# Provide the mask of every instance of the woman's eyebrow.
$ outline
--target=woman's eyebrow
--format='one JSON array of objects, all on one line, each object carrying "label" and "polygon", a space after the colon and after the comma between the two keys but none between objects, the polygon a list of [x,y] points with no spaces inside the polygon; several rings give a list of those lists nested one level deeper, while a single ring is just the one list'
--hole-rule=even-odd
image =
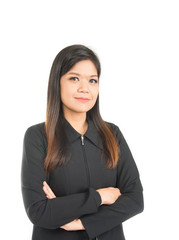
[{"label": "woman's eyebrow", "polygon": [[98,75],[92,75],[89,77],[98,77]]},{"label": "woman's eyebrow", "polygon": [[[80,74],[79,73],[71,72],[67,74],[71,75],[75,75],[80,76]],[[98,77],[98,75],[90,75],[90,77]]]},{"label": "woman's eyebrow", "polygon": [[80,74],[73,72],[67,73],[70,75],[75,75],[80,76]]}]

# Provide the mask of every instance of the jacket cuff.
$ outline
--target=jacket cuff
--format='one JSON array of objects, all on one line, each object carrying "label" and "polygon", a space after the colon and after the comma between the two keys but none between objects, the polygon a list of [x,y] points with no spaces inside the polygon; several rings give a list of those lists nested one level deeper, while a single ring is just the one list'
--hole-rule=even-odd
[{"label": "jacket cuff", "polygon": [[97,237],[96,229],[93,222],[90,222],[88,218],[88,215],[85,216],[85,215],[81,217],[80,218],[80,219],[85,229],[87,235],[90,240],[95,239],[93,238]]},{"label": "jacket cuff", "polygon": [[99,192],[92,188],[89,189],[94,192],[94,196],[96,203],[96,204],[98,208],[101,204],[102,200],[100,195]]}]

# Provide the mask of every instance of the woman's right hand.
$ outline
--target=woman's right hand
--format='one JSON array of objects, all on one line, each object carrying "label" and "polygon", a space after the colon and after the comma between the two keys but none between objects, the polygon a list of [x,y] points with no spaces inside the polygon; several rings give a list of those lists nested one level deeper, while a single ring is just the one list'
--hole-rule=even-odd
[{"label": "woman's right hand", "polygon": [[95,191],[98,191],[100,195],[102,200],[101,205],[106,204],[106,205],[110,205],[114,203],[121,195],[120,189],[119,188],[110,187],[106,188],[102,188]]}]

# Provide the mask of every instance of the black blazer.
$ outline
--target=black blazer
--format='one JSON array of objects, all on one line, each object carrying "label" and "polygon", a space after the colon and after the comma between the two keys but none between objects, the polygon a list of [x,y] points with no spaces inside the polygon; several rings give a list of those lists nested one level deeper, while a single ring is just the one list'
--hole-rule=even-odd
[{"label": "black blazer", "polygon": [[[58,240],[62,239],[75,240],[89,239],[112,240],[124,240],[122,222],[135,215],[143,211],[143,191],[139,176],[139,173],[130,150],[118,126],[112,123],[108,123],[116,134],[120,147],[121,154],[116,169],[109,169],[105,168],[105,161],[101,158],[103,149],[102,141],[92,121],[88,118],[88,128],[84,136],[83,142],[81,136],[71,125],[65,118],[65,123],[64,127],[70,144],[71,157],[68,163],[62,167],[56,167],[47,178],[44,170],[44,159],[46,155],[47,141],[44,132],[44,122],[32,126],[27,129],[24,136],[22,165],[21,174],[21,182],[23,199],[26,211],[29,218],[33,224],[33,229],[32,240]],[[107,187],[118,187],[122,194],[113,205],[101,205],[101,199],[100,195],[96,190],[100,188],[105,188]],[[59,227],[78,218],[80,218],[86,230],[72,231],[67,231]],[[57,197],[53,199],[48,199],[42,189],[44,179],[49,185]]]}]

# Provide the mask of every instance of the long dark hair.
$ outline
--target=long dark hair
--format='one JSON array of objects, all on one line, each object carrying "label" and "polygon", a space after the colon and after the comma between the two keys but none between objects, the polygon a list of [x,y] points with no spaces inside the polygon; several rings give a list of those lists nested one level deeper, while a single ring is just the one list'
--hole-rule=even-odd
[{"label": "long dark hair", "polygon": [[[71,45],[61,50],[56,56],[52,65],[49,78],[47,98],[47,106],[45,127],[45,131],[47,139],[48,145],[47,153],[44,164],[45,171],[51,172],[58,163],[60,166],[66,163],[70,158],[70,154],[68,140],[63,127],[64,121],[64,116],[62,106],[60,91],[60,80],[62,76],[66,73],[78,62],[84,60],[91,60],[95,66],[97,70],[98,78],[100,77],[101,69],[100,63],[98,58],[96,54],[90,49],[85,46],[81,45]],[[99,93],[96,102],[92,109],[87,112],[87,116],[92,120],[103,141],[104,153],[106,161],[106,168],[113,168],[116,166],[119,156],[120,151],[118,143],[114,133],[107,123],[103,120],[100,114],[99,107]]]}]

